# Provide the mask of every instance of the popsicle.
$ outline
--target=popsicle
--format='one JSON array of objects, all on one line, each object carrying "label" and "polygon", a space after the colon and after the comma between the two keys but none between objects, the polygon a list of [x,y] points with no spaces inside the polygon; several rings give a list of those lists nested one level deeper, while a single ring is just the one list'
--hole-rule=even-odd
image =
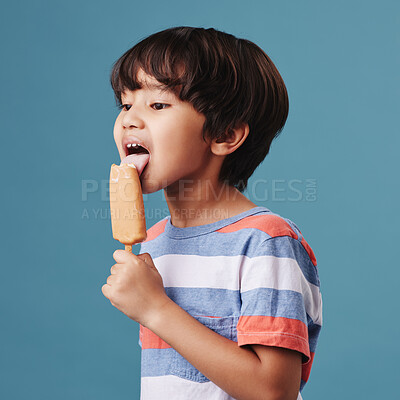
[{"label": "popsicle", "polygon": [[145,214],[141,184],[138,171],[133,163],[124,163],[119,166],[112,163],[110,174],[110,181],[109,185],[110,191],[110,206],[113,238],[125,245],[125,250],[132,252],[132,244],[140,243],[146,239],[146,227]]}]

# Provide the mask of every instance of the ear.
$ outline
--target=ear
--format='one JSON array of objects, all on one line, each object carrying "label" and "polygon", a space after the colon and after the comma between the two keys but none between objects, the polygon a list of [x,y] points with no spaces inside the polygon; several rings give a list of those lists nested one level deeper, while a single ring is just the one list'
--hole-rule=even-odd
[{"label": "ear", "polygon": [[233,152],[243,144],[249,133],[249,124],[245,123],[234,129],[230,129],[225,133],[225,137],[221,139],[215,139],[211,142],[210,147],[213,154],[222,156],[227,155]]}]

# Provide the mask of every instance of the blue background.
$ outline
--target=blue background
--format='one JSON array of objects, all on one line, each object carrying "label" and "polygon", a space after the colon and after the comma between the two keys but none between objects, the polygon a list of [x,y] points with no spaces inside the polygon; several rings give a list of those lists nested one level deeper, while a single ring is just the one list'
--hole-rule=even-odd
[{"label": "blue background", "polygon": [[[324,323],[311,376],[302,396],[307,399],[395,398],[397,390],[400,328],[398,291],[399,265],[395,255],[399,223],[397,207],[399,195],[398,160],[399,132],[395,117],[399,110],[399,3],[394,1],[198,1],[124,1],[4,1],[0,18],[1,67],[1,261],[0,398],[5,399],[139,399],[138,325],[110,305],[100,292],[113,263],[112,252],[121,245],[112,239],[106,191],[110,164],[119,160],[111,132],[117,112],[108,78],[112,63],[136,42],[157,31],[177,25],[212,27],[256,42],[272,58],[286,82],[290,99],[290,114],[284,131],[272,146],[271,153],[251,178],[247,195],[251,200],[295,221],[316,253],[322,286],[324,306]],[[167,208],[162,191],[145,197],[148,228],[167,214]]]}]

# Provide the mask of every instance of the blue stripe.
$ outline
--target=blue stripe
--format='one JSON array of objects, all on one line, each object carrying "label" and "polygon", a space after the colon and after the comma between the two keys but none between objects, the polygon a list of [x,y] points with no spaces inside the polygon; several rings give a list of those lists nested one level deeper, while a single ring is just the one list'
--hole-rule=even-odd
[{"label": "blue stripe", "polygon": [[[184,254],[206,256],[233,256],[246,254],[250,257],[257,256],[257,247],[261,242],[270,237],[265,232],[252,228],[246,228],[230,233],[212,232],[205,235],[193,237],[189,237],[185,239],[174,239],[162,234],[150,242],[141,243],[142,249],[149,248],[153,251],[152,256],[154,258],[167,254]],[[147,250],[142,251],[147,253]]]},{"label": "blue stripe", "polygon": [[302,294],[291,290],[281,290],[266,288],[256,288],[242,293],[242,315],[250,316],[259,315],[263,316],[280,317],[296,319],[301,321],[307,325],[307,317],[304,305]]},{"label": "blue stripe", "polygon": [[237,290],[219,289],[207,288],[193,288],[171,287],[166,287],[165,290],[168,296],[183,309],[193,316],[197,315],[218,316],[236,316],[240,315],[240,306],[241,302],[240,297],[240,292]]},{"label": "blue stripe", "polygon": [[195,382],[208,382],[209,380],[199,371],[184,358],[172,348],[166,349],[148,349],[142,350],[142,358],[141,377],[150,377],[172,375]]},{"label": "blue stripe", "polygon": [[141,354],[142,362],[141,375],[142,377],[157,376],[162,376],[167,375],[171,373],[171,365],[175,358],[176,351],[172,348],[165,349],[146,349],[142,350],[142,356]]}]

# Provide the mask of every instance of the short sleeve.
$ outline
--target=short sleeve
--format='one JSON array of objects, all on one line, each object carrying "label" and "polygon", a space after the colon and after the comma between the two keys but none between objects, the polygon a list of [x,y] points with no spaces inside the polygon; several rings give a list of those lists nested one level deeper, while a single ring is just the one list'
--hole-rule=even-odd
[{"label": "short sleeve", "polygon": [[303,354],[303,364],[312,360],[318,335],[322,322],[322,303],[318,273],[314,255],[304,239],[300,240],[289,236],[279,236],[266,239],[258,247],[253,257],[245,257],[241,268],[240,282],[241,309],[237,329],[238,345],[255,344],[282,347],[298,351]]}]

